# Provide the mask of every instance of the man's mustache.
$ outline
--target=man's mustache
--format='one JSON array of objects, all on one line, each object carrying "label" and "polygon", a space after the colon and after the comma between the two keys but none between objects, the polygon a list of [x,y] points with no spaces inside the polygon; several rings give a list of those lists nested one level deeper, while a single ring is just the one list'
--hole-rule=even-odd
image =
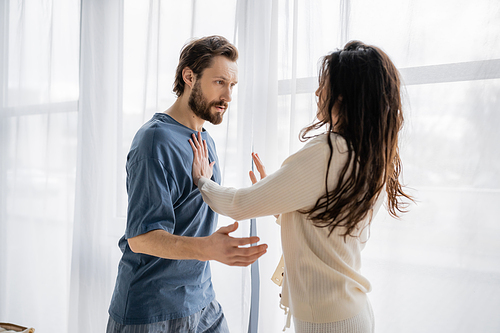
[{"label": "man's mustache", "polygon": [[223,101],[219,101],[217,102],[213,102],[210,104],[210,108],[212,106],[220,106],[225,108],[226,110],[228,107],[228,103]]}]

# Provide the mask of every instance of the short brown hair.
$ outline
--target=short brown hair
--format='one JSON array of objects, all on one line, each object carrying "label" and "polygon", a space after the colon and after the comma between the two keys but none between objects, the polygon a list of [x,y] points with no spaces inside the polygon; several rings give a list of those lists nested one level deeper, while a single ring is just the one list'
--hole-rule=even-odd
[{"label": "short brown hair", "polygon": [[212,65],[213,58],[221,55],[226,57],[232,61],[236,61],[238,58],[238,52],[235,46],[230,43],[227,39],[221,36],[214,35],[193,40],[186,44],[181,51],[178,67],[177,65],[175,80],[173,90],[178,97],[182,95],[185,87],[185,83],[182,76],[182,72],[185,67],[189,67],[198,78],[201,77],[204,70]]}]

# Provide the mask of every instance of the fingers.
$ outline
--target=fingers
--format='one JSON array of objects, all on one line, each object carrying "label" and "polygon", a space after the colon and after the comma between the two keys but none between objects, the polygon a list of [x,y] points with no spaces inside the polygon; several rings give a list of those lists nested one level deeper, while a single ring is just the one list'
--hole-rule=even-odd
[{"label": "fingers", "polygon": [[210,162],[207,141],[202,139],[201,132],[198,132],[198,135],[192,133],[192,138],[188,140],[191,147],[193,151],[193,165],[192,172],[193,182],[197,187],[198,181],[201,177],[211,178],[213,174],[213,168],[215,161]]},{"label": "fingers", "polygon": [[194,145],[198,151],[200,148],[200,143],[198,139],[194,133],[192,135],[192,140],[194,144]]},{"label": "fingers", "polygon": [[245,248],[236,248],[233,252],[230,260],[227,261],[227,264],[231,266],[247,266],[255,262],[259,258],[267,252],[267,244],[262,244],[262,245]]},{"label": "fingers", "polygon": [[[193,132],[192,137],[193,138],[188,140],[192,148],[195,155],[196,156],[200,155],[202,159],[205,158],[208,160],[209,158],[208,145],[206,141],[202,139],[201,132],[198,132],[198,136],[196,136]],[[211,167],[213,163],[214,165],[214,162],[212,162]]]},{"label": "fingers", "polygon": [[267,252],[267,248],[248,256],[238,256],[234,258],[234,262],[230,265],[233,266],[243,266],[241,267],[247,266],[254,263],[255,261]]},{"label": "fingers", "polygon": [[236,220],[231,226],[232,227],[232,231],[229,232],[233,232],[238,229],[239,224]]},{"label": "fingers", "polygon": [[252,184],[253,184],[257,183],[257,179],[253,171],[249,171],[249,176],[251,180]]},{"label": "fingers", "polygon": [[237,230],[238,226],[238,222],[235,221],[234,223],[228,226],[223,227],[219,228],[216,232],[224,234],[228,234]]},{"label": "fingers", "polygon": [[195,145],[191,139],[188,140],[193,150],[193,153],[196,155],[198,151],[197,150],[196,146]]},{"label": "fingers", "polygon": [[[194,146],[195,146],[197,150],[204,151],[206,146],[206,141],[202,139],[201,132],[198,132],[198,136],[195,136],[197,135],[193,133],[192,136],[192,141],[194,142]],[[207,148],[207,152],[208,154],[208,150]]]},{"label": "fingers", "polygon": [[252,237],[238,238],[234,238],[235,244],[235,246],[242,246],[254,244],[258,243],[260,240],[260,238],[256,236],[250,236]]},{"label": "fingers", "polygon": [[234,238],[228,235],[230,233],[238,229],[238,222],[235,222],[231,225],[219,228],[216,233],[210,236],[213,245],[208,247],[209,250],[213,246],[213,250],[217,250],[213,258],[216,260],[231,266],[247,266],[253,263],[260,257],[267,252],[268,244],[261,244],[253,246],[247,246],[249,245],[258,243],[261,239],[256,236],[241,238]]},{"label": "fingers", "polygon": [[199,144],[198,148],[199,148],[202,155],[204,157],[208,159],[208,149],[206,141],[202,139],[201,132],[198,132],[198,144]]},{"label": "fingers", "polygon": [[266,252],[268,247],[267,244],[259,244],[261,245],[255,246],[240,248],[237,249],[237,255],[246,257],[250,257],[260,253],[264,253]]},{"label": "fingers", "polygon": [[255,165],[258,170],[262,169],[263,165],[262,166],[262,162],[259,157],[257,153],[252,153],[252,158]]},{"label": "fingers", "polygon": [[252,158],[258,172],[259,172],[261,180],[267,176],[264,165],[263,164],[258,154],[256,153],[252,153]]},{"label": "fingers", "polygon": [[203,157],[208,157],[208,150],[206,150],[206,141],[202,139],[201,132],[198,132],[198,141],[200,152],[201,153]]},{"label": "fingers", "polygon": [[[260,238],[256,236],[252,236],[250,237],[238,238],[234,238],[230,237],[232,242],[231,246],[236,247],[237,247],[254,244],[258,243],[260,240]],[[228,235],[228,234],[233,232],[237,230],[239,225],[237,221],[234,222],[234,223],[228,226],[223,227],[219,228],[216,232],[219,233]]]},{"label": "fingers", "polygon": [[208,158],[208,148],[206,140],[203,140],[203,145],[205,157]]},{"label": "fingers", "polygon": [[265,168],[258,154],[255,154],[255,159],[254,159],[257,169],[263,178],[265,178],[266,175]]}]

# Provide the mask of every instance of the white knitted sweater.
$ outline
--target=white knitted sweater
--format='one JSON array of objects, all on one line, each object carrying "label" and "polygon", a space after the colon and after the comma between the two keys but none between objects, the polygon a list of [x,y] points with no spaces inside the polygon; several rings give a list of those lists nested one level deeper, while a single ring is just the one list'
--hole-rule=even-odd
[{"label": "white knitted sweater", "polygon": [[[303,321],[318,323],[336,322],[355,316],[365,308],[367,300],[365,294],[371,290],[370,282],[360,274],[361,262],[360,252],[368,238],[368,228],[359,228],[359,237],[346,237],[346,243],[341,235],[345,230],[337,227],[329,238],[329,229],[315,227],[305,214],[301,214],[297,210],[312,208],[316,202],[325,192],[325,181],[327,164],[330,152],[327,141],[327,133],[312,139],[300,150],[286,159],[279,170],[250,187],[239,189],[223,187],[206,178],[201,178],[198,185],[204,200],[214,211],[237,220],[242,220],[262,216],[281,214],[281,233],[283,252],[285,263],[285,272],[282,289],[282,305],[289,308],[293,316]],[[336,134],[331,134],[333,153],[328,182],[331,191],[337,183],[338,174],[347,161],[347,148],[345,140]],[[383,200],[381,195],[373,212],[375,216]],[[363,225],[369,223],[367,218]]]}]

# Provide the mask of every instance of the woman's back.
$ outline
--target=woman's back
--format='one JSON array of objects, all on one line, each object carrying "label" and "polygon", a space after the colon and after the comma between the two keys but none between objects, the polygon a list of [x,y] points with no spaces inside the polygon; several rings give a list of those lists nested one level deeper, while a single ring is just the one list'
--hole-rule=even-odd
[{"label": "woman's back", "polygon": [[[300,320],[312,322],[331,322],[343,320],[354,316],[362,310],[366,303],[366,293],[372,290],[369,281],[361,275],[361,252],[368,238],[368,230],[369,216],[359,225],[357,237],[342,237],[346,230],[342,228],[335,228],[331,234],[329,228],[318,228],[303,214],[298,211],[293,211],[281,215],[281,236],[286,269],[283,285],[282,304],[291,308],[293,315]],[[310,196],[311,205],[314,205],[324,192],[324,182],[330,149],[327,140],[327,133],[312,139],[303,149],[301,153],[290,156],[284,163],[298,166],[304,163],[304,158],[310,158],[323,167],[323,171],[303,176],[309,182],[314,184],[320,190],[315,193],[311,191],[307,192],[300,188],[296,188],[297,195]],[[338,174],[347,161],[347,147],[344,139],[336,134],[332,133],[333,152],[329,172],[329,190],[338,183]],[[374,208],[374,216],[384,200],[382,195]]]}]

